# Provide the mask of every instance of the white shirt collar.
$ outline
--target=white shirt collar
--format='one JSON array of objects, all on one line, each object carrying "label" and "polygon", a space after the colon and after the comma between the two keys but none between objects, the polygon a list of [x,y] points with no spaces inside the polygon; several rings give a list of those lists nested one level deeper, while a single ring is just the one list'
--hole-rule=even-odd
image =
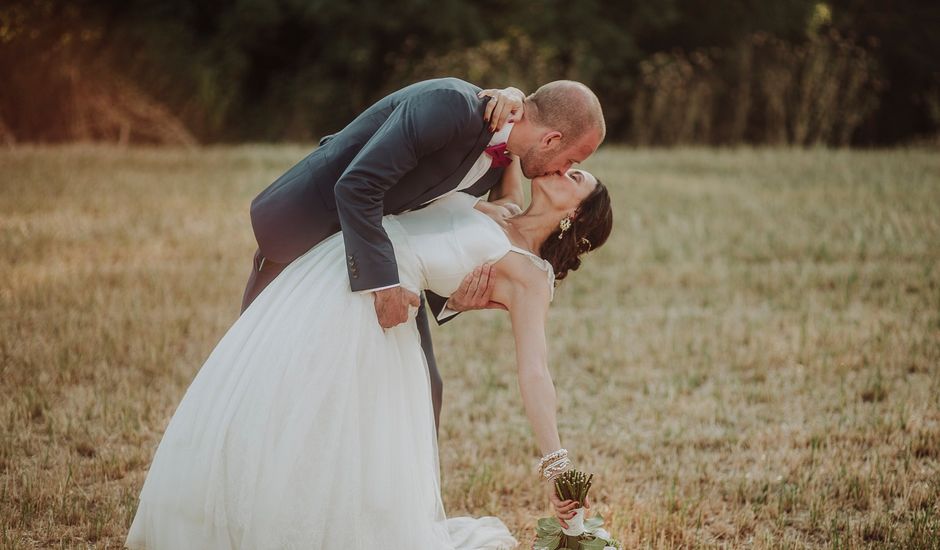
[{"label": "white shirt collar", "polygon": [[488,144],[488,146],[491,146],[507,142],[513,127],[514,122],[507,122],[499,131],[494,134]]}]

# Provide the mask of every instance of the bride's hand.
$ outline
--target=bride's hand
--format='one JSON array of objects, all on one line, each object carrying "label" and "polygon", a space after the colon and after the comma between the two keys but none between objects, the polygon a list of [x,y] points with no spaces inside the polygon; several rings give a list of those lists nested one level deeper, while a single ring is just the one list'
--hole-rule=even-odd
[{"label": "bride's hand", "polygon": [[[576,510],[581,507],[581,503],[573,500],[561,500],[555,490],[554,483],[548,481],[546,484],[549,494],[549,498],[555,510],[556,516],[563,528],[568,528],[567,520],[573,518],[576,514]],[[583,506],[586,510],[590,508],[590,498],[586,497]]]},{"label": "bride's hand", "polygon": [[515,121],[521,119],[524,114],[524,104],[525,94],[517,88],[512,87],[508,87],[504,89],[487,89],[479,92],[478,97],[488,97],[493,98],[487,103],[484,114],[484,120],[489,122],[490,131],[496,132],[500,130],[504,125],[511,115]]}]

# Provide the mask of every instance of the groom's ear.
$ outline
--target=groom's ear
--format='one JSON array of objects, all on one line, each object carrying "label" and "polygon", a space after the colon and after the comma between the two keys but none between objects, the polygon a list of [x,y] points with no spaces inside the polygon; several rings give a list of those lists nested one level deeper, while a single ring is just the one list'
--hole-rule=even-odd
[{"label": "groom's ear", "polygon": [[541,143],[543,147],[548,148],[556,148],[560,146],[563,137],[562,133],[556,130],[551,130],[546,133],[542,136]]}]

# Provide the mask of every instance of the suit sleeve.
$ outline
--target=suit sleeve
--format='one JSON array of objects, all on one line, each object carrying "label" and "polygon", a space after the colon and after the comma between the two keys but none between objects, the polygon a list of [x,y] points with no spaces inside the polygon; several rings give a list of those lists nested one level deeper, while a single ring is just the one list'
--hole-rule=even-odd
[{"label": "suit sleeve", "polygon": [[397,184],[401,177],[413,169],[421,158],[441,148],[453,140],[470,121],[474,112],[464,96],[457,91],[442,89],[428,92],[400,102],[352,161],[337,182],[334,189],[338,215],[345,246],[347,268],[351,289],[355,291],[367,291],[399,284],[397,264],[392,245],[382,225],[385,192]]}]

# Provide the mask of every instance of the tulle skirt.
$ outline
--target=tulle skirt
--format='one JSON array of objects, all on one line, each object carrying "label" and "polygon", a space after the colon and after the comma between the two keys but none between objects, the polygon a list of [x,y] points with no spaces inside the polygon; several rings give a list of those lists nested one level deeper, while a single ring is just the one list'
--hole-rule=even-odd
[{"label": "tulle skirt", "polygon": [[[291,264],[265,289],[220,341],[198,373],[171,420],[154,457],[126,543],[132,549],[285,549],[289,548],[400,549],[499,549],[517,545],[503,523],[494,517],[446,519],[440,497],[439,470],[429,378],[414,319],[384,332],[377,322],[371,295],[350,292],[341,235],[334,235]],[[384,223],[395,244],[402,284],[415,290],[421,286],[418,262],[392,218]]]}]

